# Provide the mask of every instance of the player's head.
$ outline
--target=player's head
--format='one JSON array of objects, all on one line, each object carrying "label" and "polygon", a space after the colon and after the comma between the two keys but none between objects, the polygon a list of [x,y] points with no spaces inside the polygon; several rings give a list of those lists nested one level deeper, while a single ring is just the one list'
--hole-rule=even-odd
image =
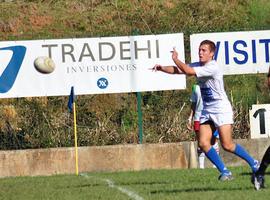
[{"label": "player's head", "polygon": [[199,59],[202,64],[204,64],[212,60],[213,60],[216,49],[215,43],[209,40],[205,40],[201,42],[199,48]]}]

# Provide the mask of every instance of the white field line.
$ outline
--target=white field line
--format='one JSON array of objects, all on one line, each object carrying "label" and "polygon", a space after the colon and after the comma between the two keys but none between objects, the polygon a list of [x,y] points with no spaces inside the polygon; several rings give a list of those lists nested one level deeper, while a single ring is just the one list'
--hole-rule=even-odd
[{"label": "white field line", "polygon": [[92,177],[96,179],[98,179],[104,182],[106,182],[109,187],[114,188],[125,194],[131,198],[135,200],[144,200],[143,198],[136,193],[123,187],[122,187],[115,185],[115,184],[112,180],[108,179],[103,179],[96,177],[86,175],[88,174],[83,173],[81,174],[80,175],[86,178],[90,178]]}]

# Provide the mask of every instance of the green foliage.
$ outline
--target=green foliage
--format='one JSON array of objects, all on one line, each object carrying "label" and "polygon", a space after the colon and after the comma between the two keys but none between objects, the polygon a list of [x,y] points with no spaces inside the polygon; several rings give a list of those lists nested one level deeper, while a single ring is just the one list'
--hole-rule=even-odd
[{"label": "green foliage", "polygon": [[259,0],[261,1],[250,0],[249,3],[248,7],[249,13],[249,23],[250,27],[256,29],[265,28],[269,28],[270,20],[270,15],[269,11],[270,7],[270,2],[267,0]]},{"label": "green foliage", "polygon": [[[204,32],[234,31],[270,29],[269,14],[270,3],[266,0],[245,0],[241,1],[229,0],[165,0],[150,1],[112,0],[84,0],[80,1],[66,0],[25,0],[23,1],[5,1],[0,4],[0,40],[14,40],[60,38],[112,36],[132,35],[135,29],[141,34],[154,34],[184,32],[185,36],[185,43],[188,44],[190,34]],[[0,149],[16,149],[73,146],[74,141],[73,128],[73,116],[69,114],[66,107],[67,103],[67,97],[0,99]],[[136,94],[124,94],[96,95],[81,96],[77,98],[77,118],[78,140],[80,146],[93,145],[102,145],[138,142],[138,127]],[[154,143],[159,142],[175,142],[195,139],[194,134],[187,131],[186,124],[190,104],[189,99],[190,89],[194,79],[188,78],[187,90],[176,91],[142,92],[143,130],[144,142]],[[225,77],[226,91],[234,106],[235,115],[234,138],[249,138],[249,121],[248,111],[252,104],[270,102],[269,92],[265,83],[266,77],[261,74],[254,75],[241,75]],[[188,57],[190,50],[187,44],[184,51]],[[185,60],[189,63],[190,57]]]}]

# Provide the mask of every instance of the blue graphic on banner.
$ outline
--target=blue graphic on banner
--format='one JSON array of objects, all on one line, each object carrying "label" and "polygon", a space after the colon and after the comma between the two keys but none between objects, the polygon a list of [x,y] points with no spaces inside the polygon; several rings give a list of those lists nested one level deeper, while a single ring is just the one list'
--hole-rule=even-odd
[{"label": "blue graphic on banner", "polygon": [[5,93],[9,91],[12,87],[17,77],[19,71],[21,67],[26,51],[26,47],[22,46],[11,46],[13,47],[8,47],[0,48],[0,52],[2,50],[11,50],[13,53],[12,57],[9,63],[8,64],[0,77],[0,93]]},{"label": "blue graphic on banner", "polygon": [[107,79],[103,77],[99,79],[98,78],[97,85],[100,89],[104,89],[107,88],[107,87],[109,83]]}]

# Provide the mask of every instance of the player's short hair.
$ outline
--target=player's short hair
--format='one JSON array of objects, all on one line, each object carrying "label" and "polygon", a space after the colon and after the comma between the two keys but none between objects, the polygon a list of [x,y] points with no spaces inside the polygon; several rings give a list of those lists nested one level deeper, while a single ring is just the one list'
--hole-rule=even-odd
[{"label": "player's short hair", "polygon": [[200,43],[200,47],[202,45],[208,45],[209,47],[211,52],[215,52],[216,50],[216,46],[214,42],[210,40],[204,40]]}]

